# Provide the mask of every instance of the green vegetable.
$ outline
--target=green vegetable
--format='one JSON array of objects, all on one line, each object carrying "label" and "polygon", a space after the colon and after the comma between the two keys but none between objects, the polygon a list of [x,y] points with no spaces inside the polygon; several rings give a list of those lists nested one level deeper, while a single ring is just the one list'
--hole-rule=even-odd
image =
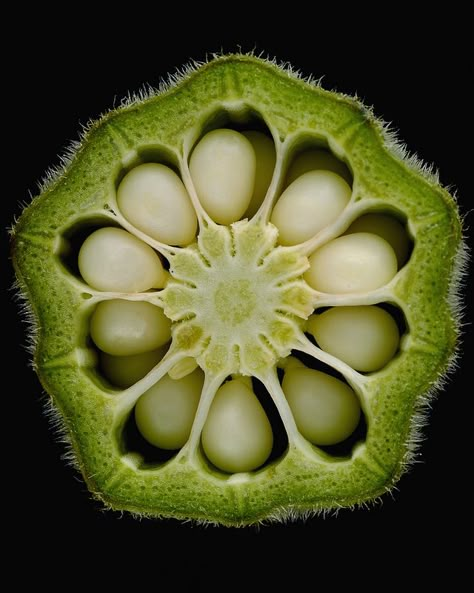
[{"label": "green vegetable", "polygon": [[413,457],[421,411],[452,362],[460,329],[456,298],[463,253],[461,222],[454,200],[429,172],[406,157],[371,113],[356,100],[321,89],[268,62],[248,55],[221,56],[182,77],[177,85],[109,113],[90,128],[68,167],[50,179],[40,196],[27,207],[13,229],[13,259],[20,288],[37,323],[35,368],[61,419],[89,490],[107,506],[149,516],[184,518],[235,525],[303,515],[315,511],[366,503],[392,488]]}]

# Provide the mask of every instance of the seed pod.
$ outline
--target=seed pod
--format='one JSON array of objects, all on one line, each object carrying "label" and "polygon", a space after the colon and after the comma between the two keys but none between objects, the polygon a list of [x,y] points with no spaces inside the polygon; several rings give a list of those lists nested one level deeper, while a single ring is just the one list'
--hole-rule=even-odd
[{"label": "seed pod", "polygon": [[428,172],[393,151],[379,122],[358,101],[303,82],[272,64],[249,55],[218,58],[184,77],[173,91],[137,101],[133,108],[119,108],[91,127],[74,159],[20,217],[13,230],[13,260],[19,284],[39,325],[34,367],[59,413],[67,416],[64,426],[90,491],[112,508],[150,516],[187,518],[231,525],[246,525],[270,518],[367,503],[393,488],[412,456],[419,409],[448,369],[459,335],[459,315],[455,298],[463,253],[461,221],[453,199]]}]

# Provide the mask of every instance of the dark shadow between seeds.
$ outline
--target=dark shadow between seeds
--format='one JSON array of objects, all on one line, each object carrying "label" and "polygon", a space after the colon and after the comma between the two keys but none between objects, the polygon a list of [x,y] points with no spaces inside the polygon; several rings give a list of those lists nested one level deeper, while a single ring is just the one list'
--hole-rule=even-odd
[{"label": "dark shadow between seeds", "polygon": [[252,378],[252,382],[253,390],[265,412],[272,428],[273,436],[273,445],[271,453],[265,464],[266,465],[282,457],[288,448],[288,437],[285,428],[273,399],[263,384],[257,378]]},{"label": "dark shadow between seeds", "polygon": [[120,428],[119,426],[117,437],[118,438],[122,455],[133,453],[138,454],[142,460],[141,469],[153,469],[175,457],[179,450],[167,450],[153,446],[145,440],[139,431],[135,419],[134,408]]}]

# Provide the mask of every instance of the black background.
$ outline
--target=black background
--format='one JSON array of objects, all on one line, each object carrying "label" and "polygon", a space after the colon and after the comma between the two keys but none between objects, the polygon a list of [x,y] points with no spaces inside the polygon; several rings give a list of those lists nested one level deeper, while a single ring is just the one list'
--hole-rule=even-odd
[{"label": "black background", "polygon": [[[442,8],[378,4],[376,8],[366,4],[352,8],[288,5],[283,10],[264,8],[274,16],[260,19],[245,5],[221,5],[217,11],[198,6],[194,12],[182,6],[172,14],[169,7],[130,7],[104,16],[95,12],[37,13],[29,8],[27,23],[20,13],[11,18],[14,40],[6,43],[3,68],[4,177],[2,226],[7,227],[21,210],[19,203],[37,190],[36,182],[71,140],[77,138],[79,127],[146,82],[156,86],[160,79],[193,58],[199,60],[216,51],[257,50],[291,63],[306,75],[324,76],[323,87],[358,95],[396,128],[411,150],[440,169],[442,184],[456,188],[464,215],[472,208],[472,66],[468,55],[472,50],[472,14],[452,3]],[[453,590],[467,582],[472,545],[472,374],[472,341],[468,324],[459,368],[433,406],[420,462],[399,482],[399,491],[371,510],[341,511],[338,517],[314,518],[306,522],[246,529],[207,528],[170,521],[139,521],[127,515],[105,512],[91,500],[80,477],[60,460],[64,447],[55,442],[42,411],[41,387],[27,364],[25,328],[7,290],[4,365],[3,413],[5,501],[3,512],[12,557],[30,562],[63,559],[68,571],[79,575],[76,585],[90,586],[87,571],[95,564],[110,579],[116,574],[152,576],[157,587],[169,572],[178,591],[188,577],[200,589],[252,583],[251,572],[254,568],[269,588],[275,578],[316,588],[327,580],[335,591],[344,586],[377,590],[448,583]],[[46,563],[37,577],[55,584],[58,578]],[[10,287],[13,273],[5,255],[2,276]],[[473,294],[470,282],[465,295]]]}]

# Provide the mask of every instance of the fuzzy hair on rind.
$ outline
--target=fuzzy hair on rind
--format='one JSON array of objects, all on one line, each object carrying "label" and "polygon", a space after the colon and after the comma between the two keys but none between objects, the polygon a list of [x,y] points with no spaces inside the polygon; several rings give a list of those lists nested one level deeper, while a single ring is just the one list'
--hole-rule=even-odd
[{"label": "fuzzy hair on rind", "polygon": [[[116,112],[131,109],[156,96],[168,93],[177,85],[193,76],[196,71],[210,62],[234,58],[257,57],[264,60],[270,66],[279,68],[290,78],[303,81],[325,92],[321,85],[322,77],[305,76],[290,64],[255,52],[229,54],[212,54],[204,61],[190,61],[163,80],[155,87],[147,84],[123,98],[117,106],[102,113],[97,120],[91,120],[82,127],[79,139],[72,141],[58,158],[58,163],[49,168],[39,183],[40,194],[53,188],[64,175],[88,139],[90,132],[105,118]],[[460,340],[457,347],[451,356],[446,367],[428,391],[418,397],[406,444],[406,451],[398,472],[393,478],[393,483],[386,486],[386,493],[393,493],[396,489],[395,482],[415,463],[419,462],[419,451],[432,402],[438,393],[443,389],[457,367],[459,358]],[[360,101],[357,95],[351,96],[337,92],[364,112],[366,116],[375,126],[387,150],[410,169],[420,174],[432,184],[440,185],[439,176],[437,170],[409,151],[404,143],[399,140],[397,132],[390,125],[374,115],[373,109]],[[305,521],[314,517],[324,517],[337,514],[342,508],[351,510],[365,508],[382,503],[382,498],[378,496],[372,500],[347,507],[336,505],[312,509],[301,509],[296,505],[276,509],[264,519],[255,521],[255,526],[299,520]],[[448,298],[449,307],[459,334],[462,334],[463,298],[462,294],[469,258],[469,252],[463,237],[452,263],[452,278]],[[20,276],[12,288],[22,319],[27,325],[27,338],[26,349],[31,357],[31,367],[36,370],[34,357],[41,329],[38,325],[34,309],[28,296],[26,286]],[[44,412],[57,440],[66,448],[62,458],[79,472],[80,469],[65,421],[49,395],[43,395]],[[139,519],[158,516],[136,511],[128,511],[131,515]],[[216,521],[194,518],[193,523],[200,525],[218,525]],[[91,493],[106,507],[120,513],[97,493]],[[16,219],[10,230],[11,235],[15,234]],[[30,195],[30,203],[38,197]],[[182,518],[183,523],[190,520]]]}]

